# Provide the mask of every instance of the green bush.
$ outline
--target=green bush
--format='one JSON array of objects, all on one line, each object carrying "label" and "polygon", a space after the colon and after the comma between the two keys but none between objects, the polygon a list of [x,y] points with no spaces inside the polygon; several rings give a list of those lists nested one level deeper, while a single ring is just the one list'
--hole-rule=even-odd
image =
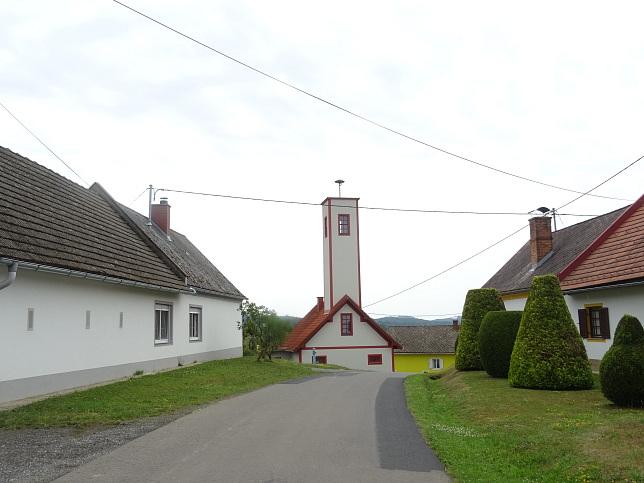
[{"label": "green bush", "polygon": [[600,381],[601,389],[605,397],[619,406],[632,407],[644,407],[644,328],[636,317],[629,315],[624,315],[617,325],[613,343],[603,358],[600,364]]},{"label": "green bush", "polygon": [[588,389],[593,387],[593,377],[584,344],[565,302],[557,277],[554,275],[534,276],[512,354],[508,379],[511,386],[516,387],[553,390]]},{"label": "green bush", "polygon": [[482,370],[483,368],[479,354],[478,341],[478,334],[480,325],[483,318],[489,311],[496,311],[505,310],[504,304],[498,290],[493,288],[470,289],[466,296],[461,321],[461,326],[457,342],[455,358],[455,366],[457,370]]},{"label": "green bush", "polygon": [[483,367],[490,376],[500,378],[507,378],[509,370],[511,356],[522,316],[523,311],[490,311],[484,316],[479,329],[478,343],[480,356]]}]

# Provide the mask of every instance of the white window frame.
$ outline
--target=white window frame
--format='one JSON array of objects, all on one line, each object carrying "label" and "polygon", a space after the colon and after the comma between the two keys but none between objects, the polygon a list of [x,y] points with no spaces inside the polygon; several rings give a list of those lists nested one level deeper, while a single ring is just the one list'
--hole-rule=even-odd
[{"label": "white window frame", "polygon": [[167,302],[155,302],[155,313],[154,336],[154,341],[155,345],[166,345],[172,343],[172,304]]},{"label": "white window frame", "polygon": [[429,369],[432,370],[442,370],[443,368],[443,358],[434,357],[429,359]]},{"label": "white window frame", "polygon": [[194,342],[202,340],[202,306],[189,306],[189,341]]}]

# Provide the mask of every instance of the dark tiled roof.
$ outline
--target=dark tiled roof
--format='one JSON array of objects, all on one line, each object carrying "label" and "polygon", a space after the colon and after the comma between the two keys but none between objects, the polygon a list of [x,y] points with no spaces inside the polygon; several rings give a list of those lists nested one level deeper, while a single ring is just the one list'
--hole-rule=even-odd
[{"label": "dark tiled roof", "polygon": [[[195,276],[194,286],[241,298],[241,294],[231,284],[227,289],[219,279],[224,277],[218,272],[211,273],[212,264],[201,266],[201,279],[196,275],[199,271],[193,267],[205,258],[194,248],[195,257],[182,257],[177,254],[173,264],[170,258],[161,256],[163,248],[156,244],[153,237],[141,236],[131,219],[135,212],[123,208],[123,212],[113,207],[119,206],[98,184],[88,190],[40,165],[5,148],[0,147],[0,178],[3,184],[0,196],[0,258],[70,270],[176,290],[188,290],[185,277]],[[177,250],[190,251],[187,247],[195,248],[182,236],[177,233]],[[193,270],[182,271],[180,259]],[[129,211],[128,217],[122,215]]]},{"label": "dark tiled roof", "polygon": [[396,349],[395,353],[436,354],[451,354],[455,353],[455,346],[459,331],[454,329],[453,325],[437,325],[435,326],[394,326],[387,328],[387,332],[403,346],[402,349]]},{"label": "dark tiled roof", "polygon": [[493,277],[484,284],[482,288],[496,288],[503,294],[521,293],[529,291],[533,277],[540,275],[553,274],[557,275],[607,229],[627,208],[623,208],[553,232],[553,253],[533,270],[531,264],[530,241],[527,242]]},{"label": "dark tiled roof", "polygon": [[563,290],[568,290],[642,281],[644,277],[644,195],[630,207],[605,231],[560,274],[560,282]]},{"label": "dark tiled roof", "polygon": [[309,340],[346,305],[349,305],[360,317],[361,322],[366,322],[393,347],[399,347],[398,342],[393,338],[360,308],[361,307],[346,294],[328,311],[324,310],[322,301],[320,300],[307,315],[296,324],[284,343],[281,349],[294,352],[304,348]]}]

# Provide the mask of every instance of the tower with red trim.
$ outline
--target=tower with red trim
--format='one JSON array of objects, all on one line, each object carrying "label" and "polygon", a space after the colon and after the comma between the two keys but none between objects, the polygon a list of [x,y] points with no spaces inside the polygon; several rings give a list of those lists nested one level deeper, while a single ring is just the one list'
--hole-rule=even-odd
[{"label": "tower with red trim", "polygon": [[323,253],[324,275],[324,309],[328,311],[343,297],[347,295],[361,307],[360,254],[359,245],[358,198],[335,198],[329,197],[322,202],[323,211]]}]

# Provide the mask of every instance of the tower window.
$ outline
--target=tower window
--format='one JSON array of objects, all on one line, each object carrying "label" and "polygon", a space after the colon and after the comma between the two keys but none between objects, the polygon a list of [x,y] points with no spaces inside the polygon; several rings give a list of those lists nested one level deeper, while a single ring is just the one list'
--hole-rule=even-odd
[{"label": "tower window", "polygon": [[350,235],[350,216],[347,214],[339,214],[338,217],[338,231],[339,235]]}]

